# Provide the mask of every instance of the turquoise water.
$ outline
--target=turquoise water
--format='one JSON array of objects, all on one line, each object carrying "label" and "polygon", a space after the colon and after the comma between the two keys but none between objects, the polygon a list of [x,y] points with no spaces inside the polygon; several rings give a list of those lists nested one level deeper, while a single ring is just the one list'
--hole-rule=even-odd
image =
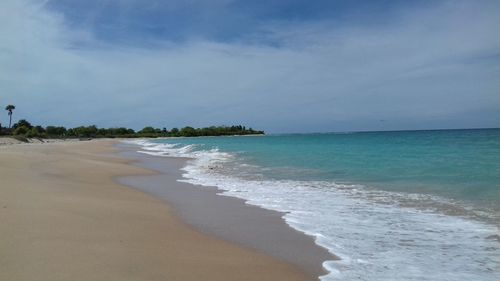
[{"label": "turquoise water", "polygon": [[274,135],[268,136],[182,138],[136,141],[141,147],[140,152],[158,156],[192,157],[184,169],[184,181],[201,186],[217,186],[226,195],[246,199],[247,203],[286,213],[283,218],[293,227],[315,237],[317,243],[341,258],[341,261],[325,261],[324,266],[329,273],[321,280],[486,280],[500,280],[500,129],[484,130],[456,130],[346,133],[342,134]]},{"label": "turquoise water", "polygon": [[216,148],[221,151],[233,153],[240,157],[240,161],[266,168],[259,171],[265,178],[272,179],[315,180],[330,180],[338,182],[358,183],[385,190],[422,193],[427,193],[470,202],[489,207],[500,207],[500,130],[453,130],[431,131],[375,132],[339,134],[324,134],[290,135],[255,137],[227,137],[189,138],[159,141],[161,142],[200,145],[194,150],[205,150]]}]

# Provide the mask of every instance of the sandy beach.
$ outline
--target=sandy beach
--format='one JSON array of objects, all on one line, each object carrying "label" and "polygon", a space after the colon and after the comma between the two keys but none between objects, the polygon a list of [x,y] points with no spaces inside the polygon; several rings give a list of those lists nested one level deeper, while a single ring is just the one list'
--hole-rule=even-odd
[{"label": "sandy beach", "polygon": [[130,165],[130,161],[115,155],[114,141],[93,141],[61,143],[1,146],[0,152],[0,280],[51,280],[271,280],[311,280],[310,276],[288,263],[267,255],[209,235],[203,234],[188,226],[175,216],[168,205],[152,196],[116,183],[114,177],[129,175],[148,175],[154,172]]},{"label": "sandy beach", "polygon": [[214,186],[206,186],[194,185],[185,181],[183,168],[189,165],[191,158],[173,157],[159,157],[137,152],[140,147],[134,144],[121,143],[116,146],[120,149],[120,155],[128,159],[134,159],[134,165],[157,172],[155,175],[119,177],[115,179],[120,183],[150,194],[170,205],[175,215],[190,226],[200,232],[232,242],[290,263],[306,273],[311,279],[315,279],[328,273],[322,265],[325,261],[339,258],[329,253],[327,249],[317,245],[313,237],[298,231],[289,226],[283,218],[286,213],[274,211],[249,204],[245,200],[227,196],[223,196],[223,191]]}]

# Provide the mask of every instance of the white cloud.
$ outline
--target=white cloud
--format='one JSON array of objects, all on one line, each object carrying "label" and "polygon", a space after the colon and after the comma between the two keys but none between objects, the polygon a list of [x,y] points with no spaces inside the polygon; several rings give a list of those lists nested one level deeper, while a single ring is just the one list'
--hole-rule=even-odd
[{"label": "white cloud", "polygon": [[500,25],[500,5],[483,6],[477,3],[456,1],[426,10],[405,12],[390,25],[337,27],[327,22],[304,25],[268,26],[268,35],[281,43],[280,49],[256,44],[210,42],[197,40],[186,43],[156,42],[154,49],[114,45],[97,41],[88,30],[76,30],[68,28],[63,16],[32,2],[6,0],[0,5],[0,102],[17,104],[16,116],[24,117],[36,123],[73,125],[94,123],[104,126],[121,125],[139,127],[149,123],[158,126],[206,125],[238,122],[274,131],[290,131],[308,125],[312,131],[325,130],[389,129],[437,127],[499,126],[500,122],[500,41],[496,27]]}]

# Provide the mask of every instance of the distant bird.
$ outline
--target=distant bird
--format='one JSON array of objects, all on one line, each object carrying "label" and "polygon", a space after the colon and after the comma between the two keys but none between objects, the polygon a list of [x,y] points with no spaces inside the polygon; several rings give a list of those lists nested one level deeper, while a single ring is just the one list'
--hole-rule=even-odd
[{"label": "distant bird", "polygon": [[13,105],[7,105],[5,109],[6,110],[8,111],[9,119],[9,130],[11,127],[12,117],[13,111],[15,108],[15,106]]}]

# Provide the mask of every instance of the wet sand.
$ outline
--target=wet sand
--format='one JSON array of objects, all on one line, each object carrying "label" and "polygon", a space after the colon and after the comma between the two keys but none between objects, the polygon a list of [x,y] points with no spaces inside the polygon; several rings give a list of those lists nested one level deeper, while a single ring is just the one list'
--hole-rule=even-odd
[{"label": "wet sand", "polygon": [[179,220],[168,204],[148,194],[116,183],[115,178],[124,175],[152,175],[151,171],[130,165],[130,161],[112,155],[116,152],[112,145],[116,142],[104,141],[0,146],[0,280],[18,281],[99,280],[210,280],[312,280],[310,276],[294,266],[281,260],[237,244],[196,231]]},{"label": "wet sand", "polygon": [[137,159],[136,165],[160,172],[155,175],[127,177],[121,177],[117,179],[120,183],[139,189],[165,201],[184,222],[203,233],[215,236],[261,252],[292,264],[304,271],[312,280],[326,273],[321,264],[326,260],[337,259],[325,249],[315,244],[313,238],[293,229],[282,219],[283,213],[263,209],[259,207],[246,204],[244,200],[220,195],[216,187],[198,187],[191,184],[177,181],[182,178],[181,168],[185,166],[187,159],[167,157],[157,157],[135,152],[140,147],[133,145],[120,144],[119,147],[124,151],[120,154],[131,159]]}]

